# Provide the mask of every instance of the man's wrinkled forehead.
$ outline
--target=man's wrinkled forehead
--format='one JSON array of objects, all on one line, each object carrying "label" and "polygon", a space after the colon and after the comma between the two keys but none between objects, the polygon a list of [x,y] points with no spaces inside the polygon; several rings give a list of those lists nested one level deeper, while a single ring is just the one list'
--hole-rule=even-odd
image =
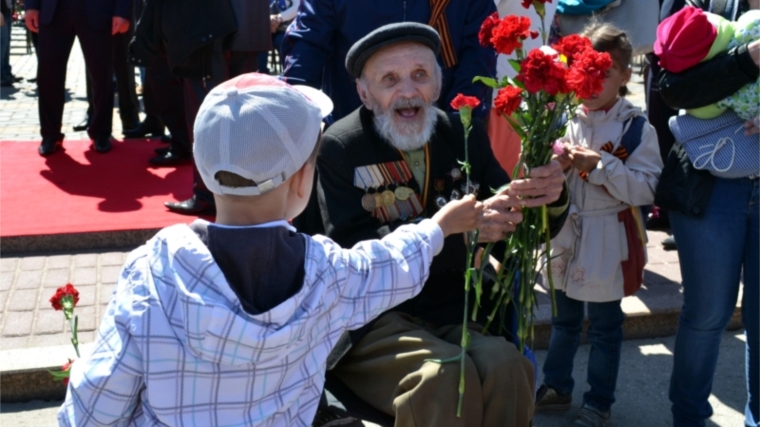
[{"label": "man's wrinkled forehead", "polygon": [[407,70],[416,69],[424,69],[432,73],[436,65],[436,59],[435,54],[432,49],[420,43],[412,42],[402,42],[383,47],[369,57],[363,69],[362,75],[366,77],[370,75],[385,74]]}]

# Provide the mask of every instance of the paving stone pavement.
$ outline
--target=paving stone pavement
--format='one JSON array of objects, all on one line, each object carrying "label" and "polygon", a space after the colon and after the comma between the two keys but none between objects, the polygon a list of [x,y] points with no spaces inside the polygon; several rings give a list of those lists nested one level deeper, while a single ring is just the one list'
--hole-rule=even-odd
[{"label": "paving stone pavement", "polygon": [[68,344],[71,336],[68,325],[61,312],[54,311],[49,302],[58,287],[72,282],[81,294],[76,310],[79,317],[78,329],[80,343],[94,342],[94,332],[99,324],[110,298],[128,252],[100,252],[95,253],[60,254],[44,256],[5,257],[0,259],[0,334],[2,338],[2,350],[55,346]]}]

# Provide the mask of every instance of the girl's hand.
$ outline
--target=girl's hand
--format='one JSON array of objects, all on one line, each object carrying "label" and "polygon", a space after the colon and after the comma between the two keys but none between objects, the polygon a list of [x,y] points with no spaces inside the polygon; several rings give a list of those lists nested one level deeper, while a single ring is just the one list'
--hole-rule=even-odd
[{"label": "girl's hand", "polygon": [[580,171],[589,173],[594,170],[601,159],[601,155],[593,150],[586,148],[575,146],[570,149],[569,157],[573,166]]},{"label": "girl's hand", "polygon": [[562,145],[562,150],[561,154],[556,150],[554,155],[552,156],[552,160],[556,160],[559,164],[563,172],[567,172],[572,165],[572,161],[570,157],[570,153],[571,147],[567,142]]}]

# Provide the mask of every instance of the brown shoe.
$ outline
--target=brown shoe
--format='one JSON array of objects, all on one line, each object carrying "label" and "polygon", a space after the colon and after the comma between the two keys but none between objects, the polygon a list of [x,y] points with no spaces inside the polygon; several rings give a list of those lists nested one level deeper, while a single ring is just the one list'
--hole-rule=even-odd
[{"label": "brown shoe", "polygon": [[564,395],[560,394],[554,389],[544,384],[542,384],[538,390],[536,398],[535,411],[564,411],[571,408],[572,399],[572,395]]}]

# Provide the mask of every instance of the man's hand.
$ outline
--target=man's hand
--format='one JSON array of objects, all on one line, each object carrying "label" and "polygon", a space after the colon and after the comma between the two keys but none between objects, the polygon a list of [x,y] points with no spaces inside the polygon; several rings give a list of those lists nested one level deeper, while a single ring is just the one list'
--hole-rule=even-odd
[{"label": "man's hand", "polygon": [[750,54],[755,64],[759,69],[760,67],[760,40],[755,40],[757,41],[754,41],[748,45],[748,51]]},{"label": "man's hand", "polygon": [[25,12],[25,23],[27,28],[32,32],[37,33],[39,30],[39,10],[34,9],[30,9]]},{"label": "man's hand", "polygon": [[526,207],[536,207],[552,203],[559,199],[562,192],[563,186],[565,179],[560,165],[558,161],[554,160],[547,165],[535,168],[530,171],[530,178],[512,181],[506,193],[515,198],[520,198],[519,205]]},{"label": "man's hand", "polygon": [[598,153],[590,149],[576,146],[572,147],[569,155],[573,166],[580,171],[586,172],[588,173],[594,170],[601,159],[601,154]]},{"label": "man's hand", "polygon": [[112,35],[114,35],[127,32],[129,28],[130,24],[129,20],[116,16],[112,17]]},{"label": "man's hand", "polygon": [[744,135],[751,136],[760,133],[760,117],[756,117],[756,118],[748,120],[744,125]]},{"label": "man's hand", "polygon": [[278,15],[270,15],[270,31],[273,35],[275,33],[282,22],[282,18]]},{"label": "man's hand", "polygon": [[508,190],[506,190],[484,201],[485,211],[483,221],[479,229],[478,241],[482,243],[497,242],[506,238],[508,233],[513,232],[518,224],[523,220],[523,216],[520,210],[521,202],[519,199],[508,194]]}]

